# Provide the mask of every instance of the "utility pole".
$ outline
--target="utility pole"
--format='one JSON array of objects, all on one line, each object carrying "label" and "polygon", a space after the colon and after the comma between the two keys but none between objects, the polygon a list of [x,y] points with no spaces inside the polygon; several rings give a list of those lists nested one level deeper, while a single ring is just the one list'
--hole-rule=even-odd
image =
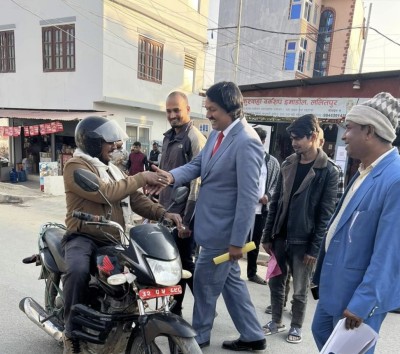
[{"label": "utility pole", "polygon": [[239,60],[240,39],[241,22],[242,10],[242,0],[239,0],[239,9],[237,25],[236,45],[235,57],[234,66],[234,77],[233,82],[236,83],[237,83],[237,75]]},{"label": "utility pole", "polygon": [[372,3],[370,3],[369,7],[369,11],[366,25],[365,36],[360,62],[359,73],[361,73],[363,65],[365,52],[367,43],[368,32],[369,28],[370,18],[372,10]]}]

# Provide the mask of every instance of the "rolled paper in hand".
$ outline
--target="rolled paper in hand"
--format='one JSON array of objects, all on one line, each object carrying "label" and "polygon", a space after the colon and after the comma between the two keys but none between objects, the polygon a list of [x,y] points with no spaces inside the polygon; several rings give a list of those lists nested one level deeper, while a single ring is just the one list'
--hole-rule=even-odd
[{"label": "rolled paper in hand", "polygon": [[[221,263],[225,262],[229,260],[229,254],[228,252],[226,253],[221,255],[214,258],[213,259],[214,263],[217,265]],[[242,247],[242,252],[243,254],[253,250],[256,249],[256,246],[254,242],[252,241],[244,245],[243,249]]]}]

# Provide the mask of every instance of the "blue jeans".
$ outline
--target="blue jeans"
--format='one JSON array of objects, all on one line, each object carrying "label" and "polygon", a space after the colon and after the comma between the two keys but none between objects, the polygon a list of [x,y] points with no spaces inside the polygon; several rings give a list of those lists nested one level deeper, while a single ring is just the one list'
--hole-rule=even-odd
[{"label": "blue jeans", "polygon": [[310,278],[313,270],[313,266],[306,266],[303,262],[306,251],[307,245],[295,245],[291,244],[287,245],[286,240],[278,237],[273,243],[272,250],[276,257],[278,264],[282,271],[281,275],[274,277],[269,280],[269,285],[271,293],[271,300],[272,320],[279,324],[282,322],[282,315],[285,298],[285,288],[289,270],[292,275],[293,281],[292,321],[291,322],[291,327],[301,328],[303,324],[305,315]]},{"label": "blue jeans", "polygon": [[[327,313],[318,303],[314,316],[312,327],[312,332],[317,346],[319,351],[321,350],[329,338],[339,320],[343,317],[341,316],[332,316]],[[378,334],[382,323],[386,316],[386,313],[382,314],[374,315],[363,321],[370,326],[371,326]],[[374,347],[367,351],[366,354],[373,354],[375,349],[375,345]]]}]

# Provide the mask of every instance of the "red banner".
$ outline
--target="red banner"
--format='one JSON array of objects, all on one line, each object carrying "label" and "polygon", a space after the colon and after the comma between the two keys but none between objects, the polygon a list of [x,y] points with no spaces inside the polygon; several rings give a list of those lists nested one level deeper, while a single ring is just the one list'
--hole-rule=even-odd
[{"label": "red banner", "polygon": [[30,136],[35,136],[39,135],[39,125],[34,125],[36,126],[29,126],[29,130]]},{"label": "red banner", "polygon": [[62,122],[57,121],[56,124],[57,128],[56,132],[63,132],[63,126]]},{"label": "red banner", "polygon": [[50,123],[46,123],[45,126],[46,135],[47,134],[51,134],[52,132],[51,128],[51,124]]},{"label": "red banner", "polygon": [[[13,131],[12,128],[13,127],[4,127],[4,129],[3,136],[7,137],[12,136]],[[11,132],[10,130],[11,128]]]},{"label": "red banner", "polygon": [[46,135],[46,133],[45,124],[41,124],[39,125],[40,131],[40,135]]},{"label": "red banner", "polygon": [[21,126],[16,126],[18,127],[13,127],[13,136],[16,137],[20,136],[21,134]]}]

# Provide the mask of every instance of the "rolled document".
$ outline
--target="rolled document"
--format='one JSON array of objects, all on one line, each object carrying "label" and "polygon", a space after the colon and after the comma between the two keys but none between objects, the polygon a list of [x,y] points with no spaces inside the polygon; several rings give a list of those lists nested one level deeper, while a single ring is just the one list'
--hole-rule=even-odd
[{"label": "rolled document", "polygon": [[[226,253],[221,255],[214,258],[213,259],[214,263],[217,265],[221,263],[225,262],[229,260],[229,254],[228,252]],[[245,253],[246,253],[255,249],[256,247],[254,241],[252,241],[244,245],[243,249],[242,247],[242,252]]]}]

